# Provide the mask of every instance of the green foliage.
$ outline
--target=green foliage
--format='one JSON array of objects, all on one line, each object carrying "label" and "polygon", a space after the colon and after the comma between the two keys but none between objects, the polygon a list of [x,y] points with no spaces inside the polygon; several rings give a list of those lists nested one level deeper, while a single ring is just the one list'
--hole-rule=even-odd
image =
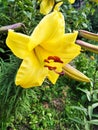
[{"label": "green foliage", "polygon": [[[73,94],[72,96],[70,91],[69,93],[69,98],[67,98],[68,106],[67,104],[66,111],[67,115],[69,120],[71,120],[71,122],[75,123],[74,126],[76,126],[77,129],[93,130],[96,124],[97,126],[98,124],[98,112],[97,114],[98,104],[98,88],[97,84],[98,84],[97,78],[98,76],[97,63],[98,65],[97,56],[98,55],[94,55],[95,58],[96,56],[96,59],[95,59],[91,62],[92,59],[90,58],[92,55],[92,53],[91,53],[88,55],[84,53],[79,57],[78,58],[75,63],[78,69],[80,70],[90,77],[92,81],[91,84],[83,83],[79,83],[75,89],[74,87],[74,95]],[[71,80],[70,85],[71,87],[72,85],[72,94],[73,92],[73,84],[77,85],[76,81],[72,82]],[[73,96],[75,97],[77,102],[73,101],[76,100],[71,98],[73,98]]]},{"label": "green foliage", "polygon": [[89,30],[89,32],[92,28],[90,21],[89,17],[88,19],[89,14],[93,14],[94,12],[95,5],[92,5],[94,4],[87,2],[89,1],[85,1],[81,2],[79,6],[76,6],[79,4],[76,4],[80,2],[78,1],[76,1],[76,3],[72,5],[71,6],[68,2],[67,5],[65,0],[65,4],[61,7],[63,8],[61,9],[63,13],[65,18],[66,28],[66,32],[72,32],[74,30],[78,30],[82,29]]},{"label": "green foliage", "polygon": [[[23,114],[24,116],[29,112],[30,112],[31,105],[30,105],[32,102],[31,98],[32,99],[34,97],[34,93],[33,90],[29,89],[24,89],[20,87],[16,87],[14,81],[15,75],[17,70],[19,66],[21,61],[15,57],[10,55],[10,59],[6,61],[0,60],[0,88],[1,86],[0,93],[0,129],[2,130],[6,129],[6,128],[10,123],[10,121],[17,120],[22,120]],[[14,116],[14,120],[13,118]]]},{"label": "green foliage", "polygon": [[98,5],[97,7],[96,5],[94,14],[89,16],[90,17],[91,17],[90,21],[91,19],[92,28],[93,30],[92,31],[97,33],[98,31]]},{"label": "green foliage", "polygon": [[27,28],[26,27],[26,32],[24,32],[30,34],[33,30],[34,28],[38,23],[42,17],[42,15],[38,12],[40,11],[36,9],[39,8],[36,6],[38,6],[36,2],[36,0],[23,0],[25,1],[21,0],[17,1],[18,0],[14,1],[16,0],[9,0],[5,1],[1,0],[0,5],[0,26],[8,25],[20,22],[24,23]]}]

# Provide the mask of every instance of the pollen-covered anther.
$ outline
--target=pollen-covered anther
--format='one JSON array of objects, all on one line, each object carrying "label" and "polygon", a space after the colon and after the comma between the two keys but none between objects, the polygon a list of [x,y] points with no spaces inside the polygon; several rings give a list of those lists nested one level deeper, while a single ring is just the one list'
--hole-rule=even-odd
[{"label": "pollen-covered anther", "polygon": [[48,59],[44,59],[44,63],[45,62],[49,63],[49,60]]},{"label": "pollen-covered anther", "polygon": [[53,60],[55,62],[63,63],[63,61],[57,56],[50,56],[49,55],[48,60]]},{"label": "pollen-covered anther", "polygon": [[53,67],[48,65],[44,65],[44,67],[46,67],[50,70],[56,70],[56,67]]}]

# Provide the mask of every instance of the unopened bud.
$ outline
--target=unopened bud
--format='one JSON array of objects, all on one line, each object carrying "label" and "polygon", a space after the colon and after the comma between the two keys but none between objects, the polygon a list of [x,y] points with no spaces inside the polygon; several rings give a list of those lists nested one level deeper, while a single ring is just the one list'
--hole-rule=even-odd
[{"label": "unopened bud", "polygon": [[94,40],[94,41],[98,41],[98,34],[93,33],[88,31],[83,30],[79,30],[79,35],[87,39]]},{"label": "unopened bud", "polygon": [[98,53],[98,46],[90,44],[90,43],[85,42],[81,40],[76,40],[76,42],[75,43],[79,45],[83,48],[92,52],[97,53]]},{"label": "unopened bud", "polygon": [[17,29],[23,27],[25,28],[25,25],[22,23],[17,23],[15,24],[9,25],[0,27],[0,32],[8,31],[10,29]]}]

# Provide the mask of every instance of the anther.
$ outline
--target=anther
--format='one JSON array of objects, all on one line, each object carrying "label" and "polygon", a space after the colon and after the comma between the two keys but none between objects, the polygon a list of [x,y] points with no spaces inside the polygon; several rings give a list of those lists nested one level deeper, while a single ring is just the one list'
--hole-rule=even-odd
[{"label": "anther", "polygon": [[56,70],[56,67],[53,67],[48,65],[44,65],[44,67],[46,67],[50,70]]},{"label": "anther", "polygon": [[53,60],[55,62],[63,63],[63,61],[57,56],[50,56],[49,55],[48,60]]},{"label": "anther", "polygon": [[49,63],[49,60],[48,59],[44,59],[44,63],[45,62]]}]

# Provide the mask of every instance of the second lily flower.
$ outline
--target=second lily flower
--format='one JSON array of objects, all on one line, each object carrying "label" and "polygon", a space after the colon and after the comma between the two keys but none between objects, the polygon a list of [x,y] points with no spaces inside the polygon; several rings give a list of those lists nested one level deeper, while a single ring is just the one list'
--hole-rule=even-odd
[{"label": "second lily flower", "polygon": [[[40,11],[42,14],[46,14],[50,13],[53,9],[56,9],[54,8],[58,5],[56,4],[60,4],[58,6],[60,7],[63,3],[63,1],[61,0],[41,0],[41,1],[40,5]],[[72,5],[75,1],[76,0],[68,0]],[[39,1],[40,1],[40,0],[37,0]]]}]

